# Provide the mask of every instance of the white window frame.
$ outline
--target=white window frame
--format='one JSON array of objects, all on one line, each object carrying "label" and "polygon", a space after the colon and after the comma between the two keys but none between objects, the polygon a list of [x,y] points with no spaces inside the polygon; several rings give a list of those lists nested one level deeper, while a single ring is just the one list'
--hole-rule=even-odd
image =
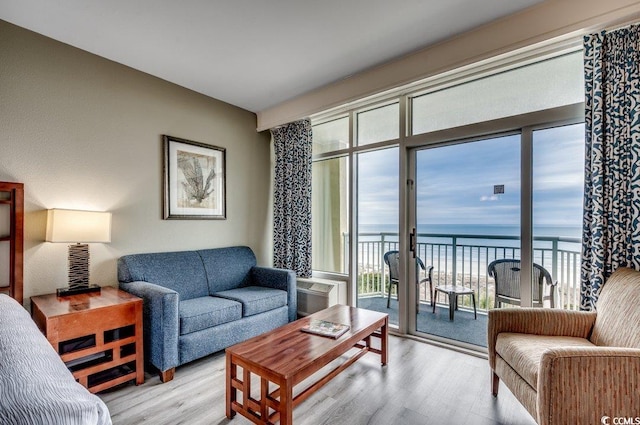
[{"label": "white window frame", "polygon": [[[357,234],[358,224],[357,219],[358,153],[399,146],[399,244],[402,258],[407,258],[410,216],[413,206],[409,204],[408,184],[411,174],[409,157],[413,149],[430,145],[439,145],[464,140],[484,138],[493,135],[517,131],[527,135],[521,143],[521,167],[523,191],[521,206],[523,213],[521,230],[522,246],[523,270],[531,272],[532,264],[531,208],[532,150],[531,133],[536,129],[581,122],[584,118],[584,107],[581,103],[453,128],[415,135],[411,135],[411,98],[517,68],[577,51],[581,48],[581,40],[577,39],[514,54],[505,54],[492,60],[440,75],[330,109],[312,116],[312,124],[317,125],[348,116],[349,120],[349,143],[347,148],[315,155],[313,161],[348,156],[348,178],[349,194],[348,217],[348,232],[350,236],[349,267],[347,274],[313,270],[314,277],[348,281],[347,300],[350,305],[355,305],[357,300]],[[360,146],[357,143],[357,114],[388,105],[399,102],[399,138]],[[410,285],[409,291],[399,287],[399,292],[403,297],[399,304],[399,333],[426,336],[415,331],[415,310],[408,298],[416,296],[414,285]],[[400,283],[414,278],[415,270],[405,264],[400,269]],[[527,298],[523,298],[523,303],[532,298],[530,293]],[[464,348],[478,349],[472,346]]]}]

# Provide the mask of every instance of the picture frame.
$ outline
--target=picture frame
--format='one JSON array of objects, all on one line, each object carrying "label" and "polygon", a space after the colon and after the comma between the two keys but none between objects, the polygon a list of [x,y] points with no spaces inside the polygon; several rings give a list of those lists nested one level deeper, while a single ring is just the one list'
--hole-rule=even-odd
[{"label": "picture frame", "polygon": [[226,219],[226,149],[221,147],[206,144],[170,136],[163,134],[164,156],[164,198],[163,219]]}]

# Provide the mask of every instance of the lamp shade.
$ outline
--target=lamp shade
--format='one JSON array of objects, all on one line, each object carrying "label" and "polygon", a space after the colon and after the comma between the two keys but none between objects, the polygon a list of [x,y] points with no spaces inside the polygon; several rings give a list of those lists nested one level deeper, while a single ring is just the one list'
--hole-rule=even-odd
[{"label": "lamp shade", "polygon": [[111,240],[111,213],[107,212],[100,212],[73,210],[55,209],[49,209],[47,218],[46,237],[46,242],[88,243],[109,243]]}]

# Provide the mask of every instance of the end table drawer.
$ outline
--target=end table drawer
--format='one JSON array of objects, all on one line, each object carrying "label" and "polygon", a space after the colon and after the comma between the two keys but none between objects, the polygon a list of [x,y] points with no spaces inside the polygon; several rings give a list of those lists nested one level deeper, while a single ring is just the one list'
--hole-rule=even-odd
[{"label": "end table drawer", "polygon": [[103,331],[117,329],[136,322],[136,306],[134,302],[130,304],[94,310],[85,311],[50,319],[47,324],[46,335],[54,337],[59,341],[67,340],[93,333],[99,334]]}]

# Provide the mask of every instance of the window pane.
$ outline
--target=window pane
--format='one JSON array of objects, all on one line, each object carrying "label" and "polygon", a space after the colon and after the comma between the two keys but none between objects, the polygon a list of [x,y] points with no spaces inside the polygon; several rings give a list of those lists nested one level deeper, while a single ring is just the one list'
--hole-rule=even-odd
[{"label": "window pane", "polygon": [[347,157],[341,157],[332,159],[314,162],[312,168],[312,269],[320,271],[343,273],[348,273],[348,251],[346,247],[348,240],[348,166]]},{"label": "window pane", "polygon": [[418,134],[536,111],[577,103],[584,101],[584,85],[582,52],[576,52],[494,75],[467,83],[417,97],[412,99],[413,123],[413,134]]},{"label": "window pane", "polygon": [[[579,309],[581,241],[584,180],[584,123],[533,131],[533,229],[534,263],[541,265],[551,274],[553,281],[557,283],[554,299],[556,308]],[[550,295],[545,285],[544,297]],[[549,307],[551,302],[545,301],[544,306]]]},{"label": "window pane", "polygon": [[349,147],[349,121],[348,117],[344,117],[324,123],[313,126],[312,130],[313,134],[313,155],[344,149]]},{"label": "window pane", "polygon": [[363,112],[357,114],[358,141],[358,145],[364,145],[389,140],[397,139],[399,136],[399,103],[393,104],[373,109]]},{"label": "window pane", "polygon": [[[357,244],[358,278],[358,306],[374,310],[383,308],[386,313],[386,302],[388,298],[388,272],[383,259],[384,253],[391,250],[398,250],[399,214],[399,163],[398,159],[399,147],[358,154],[358,237]],[[397,311],[397,289],[394,285],[390,302]],[[390,324],[398,325],[397,317],[391,314]]]}]

